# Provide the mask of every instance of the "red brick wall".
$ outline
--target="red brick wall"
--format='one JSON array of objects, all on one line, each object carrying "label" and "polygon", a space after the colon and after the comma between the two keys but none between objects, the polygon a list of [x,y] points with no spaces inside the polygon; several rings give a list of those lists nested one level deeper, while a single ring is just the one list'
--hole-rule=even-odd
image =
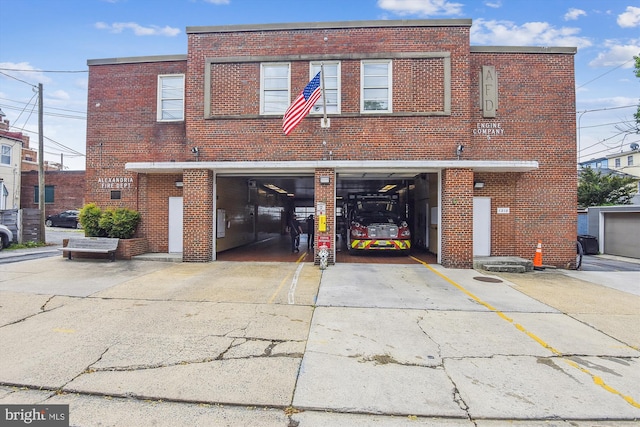
[{"label": "red brick wall", "polygon": [[[322,140],[326,140],[335,160],[408,159],[452,159],[458,142],[469,138],[464,118],[468,117],[470,104],[468,64],[469,60],[469,27],[433,27],[362,28],[231,32],[189,34],[187,91],[189,95],[186,106],[187,139],[200,147],[200,160],[320,160],[323,156]],[[443,58],[393,59],[393,114],[360,114],[360,59],[341,59],[341,114],[331,118],[331,128],[325,131],[319,127],[319,117],[307,118],[287,137],[281,132],[282,116],[260,116],[260,62],[212,64],[211,110],[215,120],[204,118],[204,77],[205,61],[223,57],[298,55],[311,58],[325,54],[379,54],[404,53],[445,52],[451,54],[452,116],[416,116],[412,113],[444,110],[443,99],[444,62]],[[309,80],[309,61],[291,61],[291,95],[293,99]],[[240,117],[228,118],[227,114],[244,114]]]},{"label": "red brick wall", "polygon": [[[63,211],[71,209],[81,209],[84,205],[85,189],[85,171],[45,171],[45,186],[54,186],[54,203],[45,203],[45,215],[56,214]],[[21,187],[20,208],[33,208],[38,209],[38,203],[35,202],[35,189],[39,184],[39,180],[37,171],[28,171],[21,174],[22,183]]]},{"label": "red brick wall", "polygon": [[183,232],[183,262],[206,262],[212,260],[213,250],[213,223],[214,219],[213,208],[213,173],[209,170],[188,169],[184,171],[183,210],[184,223]]},{"label": "red brick wall", "polygon": [[138,235],[146,237],[149,243],[149,251],[155,253],[168,253],[168,248],[169,223],[168,221],[169,211],[168,207],[169,197],[183,197],[183,190],[175,185],[176,181],[182,181],[182,175],[156,174],[150,175],[140,175],[141,179],[140,188],[144,186],[144,190],[140,192],[140,206],[139,210],[143,219],[138,229]]},{"label": "red brick wall", "polygon": [[447,169],[442,172],[442,191],[441,220],[442,250],[441,263],[445,268],[472,268],[473,244],[473,171],[466,169]]},{"label": "red brick wall", "polygon": [[[476,195],[488,195],[493,198],[492,213],[492,255],[514,255],[529,259],[533,258],[538,240],[542,241],[545,264],[566,268],[568,263],[575,261],[575,244],[577,229],[577,170],[575,98],[573,56],[567,54],[471,53],[471,88],[478,87],[478,74],[482,65],[495,65],[498,78],[499,105],[496,119],[482,119],[479,107],[479,92],[473,90],[471,124],[499,122],[505,131],[503,136],[482,137],[472,136],[464,152],[464,159],[481,160],[535,160],[539,162],[539,170],[521,174],[481,175],[487,183],[482,191],[476,191]],[[497,215],[495,210],[497,206],[510,207],[510,215]]]},{"label": "red brick wall", "polygon": [[[100,208],[113,207],[128,207],[137,210],[138,200],[137,189],[138,181],[136,173],[125,171],[124,166],[126,162],[173,161],[186,161],[192,158],[188,153],[184,122],[170,123],[158,122],[156,103],[157,97],[158,75],[184,73],[186,69],[186,61],[167,61],[165,62],[146,62],[90,66],[88,94],[87,147],[86,173],[87,185],[87,202],[95,202]],[[111,189],[102,188],[99,180],[112,177],[134,178],[134,185],[129,189],[123,189],[121,200],[110,200]]]}]

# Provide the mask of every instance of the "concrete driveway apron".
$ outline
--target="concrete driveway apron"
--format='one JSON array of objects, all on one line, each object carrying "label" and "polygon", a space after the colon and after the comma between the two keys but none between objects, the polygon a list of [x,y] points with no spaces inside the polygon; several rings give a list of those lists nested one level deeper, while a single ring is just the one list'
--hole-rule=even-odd
[{"label": "concrete driveway apron", "polygon": [[640,417],[640,354],[637,349],[516,290],[508,282],[490,283],[477,280],[482,274],[472,270],[450,270],[436,266],[346,265],[334,265],[324,273],[293,403],[295,407],[362,413],[407,414],[475,419],[632,419]]},{"label": "concrete driveway apron", "polygon": [[[622,315],[627,323],[638,323],[640,297],[565,277],[527,275],[533,282],[527,286],[469,270],[454,270],[428,265],[338,264],[321,271],[310,263],[190,263],[69,261],[57,257],[0,266],[0,340],[3,344],[0,360],[0,403],[69,403],[74,425],[165,425],[351,425],[419,423],[462,426],[512,420],[633,420],[640,417],[640,352],[624,333],[617,334]],[[610,309],[596,314],[594,306],[581,309],[575,287],[565,283],[571,279]],[[496,283],[480,281],[477,277],[500,280]]]}]

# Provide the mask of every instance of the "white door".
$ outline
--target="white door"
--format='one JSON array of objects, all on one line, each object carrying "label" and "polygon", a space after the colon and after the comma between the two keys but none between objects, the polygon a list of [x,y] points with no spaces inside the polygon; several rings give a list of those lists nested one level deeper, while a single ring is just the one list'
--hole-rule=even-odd
[{"label": "white door", "polygon": [[169,197],[169,213],[168,218],[169,222],[168,227],[169,231],[168,242],[168,249],[169,253],[183,253],[183,197]]},{"label": "white door", "polygon": [[490,256],[491,250],[491,198],[485,197],[473,197],[473,256]]}]

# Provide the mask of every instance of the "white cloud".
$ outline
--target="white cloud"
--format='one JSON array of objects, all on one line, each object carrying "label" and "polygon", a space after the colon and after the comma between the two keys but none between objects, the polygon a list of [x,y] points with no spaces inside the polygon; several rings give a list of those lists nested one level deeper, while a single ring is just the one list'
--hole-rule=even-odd
[{"label": "white cloud", "polygon": [[588,14],[583,10],[574,8],[570,8],[564,16],[564,20],[566,21],[571,20],[576,20],[581,16],[585,16]]},{"label": "white cloud", "polygon": [[[13,77],[24,81],[29,84],[36,85],[39,83],[50,83],[52,80],[39,70],[35,68],[27,62],[16,63],[6,62],[0,62],[0,69],[4,69],[3,72]],[[5,75],[0,74],[0,78],[10,78]]]},{"label": "white cloud", "polygon": [[136,36],[166,36],[170,37],[177,36],[181,31],[180,29],[169,27],[170,26],[161,27],[153,25],[145,27],[133,22],[107,24],[103,22],[97,22],[94,27],[101,30],[107,30],[113,33],[119,34],[126,30],[132,30]]},{"label": "white cloud", "polygon": [[626,11],[619,15],[617,19],[618,26],[625,28],[636,27],[640,26],[640,7],[627,6]]},{"label": "white cloud", "polygon": [[206,3],[209,3],[217,5],[226,5],[230,4],[230,0],[205,0]]},{"label": "white cloud", "polygon": [[487,7],[494,8],[498,8],[502,7],[502,5],[500,1],[496,1],[490,2],[492,1],[488,1],[484,3]]},{"label": "white cloud", "polygon": [[53,99],[60,100],[69,100],[70,98],[69,94],[66,91],[62,90],[58,90],[51,92],[47,93],[47,96]]},{"label": "white cloud", "polygon": [[444,15],[461,15],[463,4],[459,3],[451,2],[447,0],[378,0],[377,6],[388,11],[400,16],[413,15],[423,16]]},{"label": "white cloud", "polygon": [[473,22],[470,34],[472,44],[487,45],[526,46],[566,46],[582,48],[593,45],[588,38],[579,36],[580,28],[565,27],[557,28],[546,22],[529,22],[519,26],[510,21],[502,21],[478,19]]},{"label": "white cloud", "polygon": [[632,68],[635,63],[632,57],[640,55],[640,39],[633,40],[628,44],[618,44],[614,41],[605,41],[606,50],[599,53],[597,57],[590,62],[588,66],[595,67],[612,67],[622,65],[622,68]]}]

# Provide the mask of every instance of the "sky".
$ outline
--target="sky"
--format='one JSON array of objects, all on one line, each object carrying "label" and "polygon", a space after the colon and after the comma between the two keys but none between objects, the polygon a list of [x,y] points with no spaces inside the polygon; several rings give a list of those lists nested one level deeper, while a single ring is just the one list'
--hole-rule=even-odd
[{"label": "sky", "polygon": [[43,127],[45,161],[62,162],[67,170],[85,169],[85,155],[88,60],[97,59],[187,53],[186,27],[250,24],[412,19],[472,19],[471,46],[549,46],[576,47],[575,64],[577,140],[580,162],[629,150],[629,143],[640,142],[640,135],[623,133],[624,129],[633,124],[633,115],[640,101],[640,80],[634,74],[634,56],[640,55],[640,1],[634,0],[259,0],[0,0],[0,108],[10,122],[12,131],[21,131],[31,137],[31,147],[38,149],[38,83],[43,85]]}]

